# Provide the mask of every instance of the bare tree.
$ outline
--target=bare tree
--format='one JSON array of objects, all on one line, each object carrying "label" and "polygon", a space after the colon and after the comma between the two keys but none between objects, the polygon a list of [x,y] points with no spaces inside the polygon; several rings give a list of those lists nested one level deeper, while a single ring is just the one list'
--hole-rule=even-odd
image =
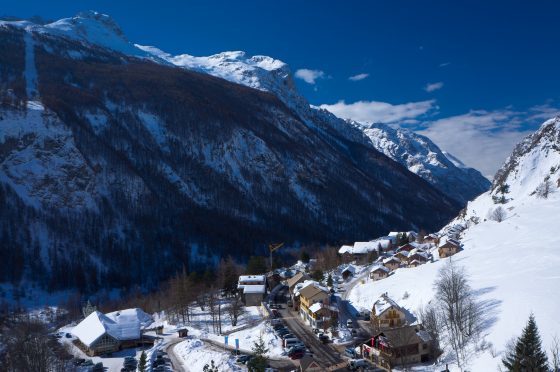
[{"label": "bare tree", "polygon": [[560,370],[560,341],[557,335],[555,335],[552,340],[552,343],[550,348],[551,356],[551,372],[559,372]]},{"label": "bare tree", "polygon": [[234,295],[227,306],[226,310],[228,314],[230,317],[232,324],[232,326],[236,326],[239,318],[242,313],[243,309],[243,307],[242,300],[240,295]]},{"label": "bare tree", "polygon": [[507,214],[505,210],[502,206],[498,206],[491,212],[489,218],[497,222],[502,222],[507,216]]},{"label": "bare tree", "polygon": [[453,350],[455,354],[458,366],[462,370],[465,363],[468,357],[469,347],[471,343],[475,343],[478,339],[482,328],[482,319],[480,306],[476,301],[473,293],[468,282],[467,274],[462,267],[457,267],[453,262],[453,260],[449,260],[447,264],[440,269],[438,276],[434,284],[436,293],[436,304],[439,320],[445,333],[447,341]]},{"label": "bare tree", "polygon": [[435,359],[441,354],[440,337],[441,339],[442,326],[438,316],[437,308],[433,304],[429,304],[424,307],[420,307],[417,312],[418,318],[420,322],[428,333],[431,339],[430,343],[431,357]]}]

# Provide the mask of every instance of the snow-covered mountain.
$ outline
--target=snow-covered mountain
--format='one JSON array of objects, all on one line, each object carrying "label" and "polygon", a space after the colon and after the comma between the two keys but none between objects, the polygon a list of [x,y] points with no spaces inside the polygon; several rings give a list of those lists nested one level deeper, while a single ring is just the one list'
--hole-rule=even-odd
[{"label": "snow-covered mountain", "polygon": [[[290,98],[296,91],[284,64],[264,57],[246,57],[239,53],[223,54],[216,63],[236,72],[236,61],[242,61],[241,77],[229,81],[196,69],[192,60],[188,68],[177,68],[168,56],[131,45],[109,17],[92,12],[42,26],[25,21],[0,22],[0,206],[0,250],[10,271],[0,271],[0,281],[15,281],[26,271],[53,289],[75,285],[84,291],[110,282],[113,287],[155,283],[184,265],[197,269],[233,252],[239,259],[262,252],[270,241],[283,241],[287,244],[334,243],[341,240],[362,239],[387,231],[440,227],[460,209],[460,204],[372,147],[363,133],[326,112],[312,109],[302,98]],[[242,77],[261,85],[237,84]]]},{"label": "snow-covered mountain", "polygon": [[[548,350],[554,336],[560,334],[558,291],[560,284],[558,269],[560,262],[560,237],[554,233],[560,226],[560,117],[545,122],[538,131],[526,138],[518,145],[494,178],[492,190],[483,194],[470,203],[459,216],[447,226],[462,225],[465,229],[461,234],[463,249],[452,258],[459,266],[464,266],[469,275],[469,279],[478,299],[483,305],[485,321],[484,339],[488,344],[484,350],[475,350],[466,369],[476,371],[488,371],[497,370],[507,341],[519,335],[529,316],[533,312],[540,330],[544,348]],[[385,292],[412,312],[432,300],[434,293],[433,284],[439,269],[449,259],[443,259],[414,268],[400,269],[390,278],[357,286],[348,297],[357,308],[370,308],[376,297]]]},{"label": "snow-covered mountain", "polygon": [[336,136],[342,136],[352,141],[374,146],[374,148],[398,162],[436,187],[450,197],[464,204],[489,188],[490,184],[477,170],[457,165],[461,162],[454,157],[451,162],[436,145],[427,138],[405,130],[391,128],[381,124],[367,126],[350,123],[338,118],[328,111],[310,105],[304,97],[297,91],[290,68],[286,63],[268,56],[249,56],[243,51],[229,51],[210,56],[197,57],[188,54],[172,55],[152,46],[145,46],[129,42],[119,27],[109,16],[95,12],[83,12],[74,17],[64,19],[42,26],[27,24],[27,28],[42,33],[49,33],[100,46],[128,55],[152,60],[158,63],[165,63],[222,78],[232,82],[272,93],[291,109],[295,111],[312,130],[326,133],[337,132]]},{"label": "snow-covered mountain", "polygon": [[444,152],[428,138],[405,129],[395,128],[380,123],[367,125],[354,122],[349,122],[355,126],[362,129],[376,149],[396,161],[402,164],[411,171],[429,182],[448,196],[455,198],[464,204],[489,189],[491,183],[476,170],[465,166],[462,162],[450,154]]}]

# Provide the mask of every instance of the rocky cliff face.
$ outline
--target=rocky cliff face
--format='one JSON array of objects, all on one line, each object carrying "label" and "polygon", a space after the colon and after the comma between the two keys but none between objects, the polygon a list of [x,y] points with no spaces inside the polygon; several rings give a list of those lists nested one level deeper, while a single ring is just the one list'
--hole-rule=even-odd
[{"label": "rocky cliff face", "polygon": [[[461,208],[455,200],[444,196],[427,182],[373,148],[359,130],[339,131],[329,113],[293,105],[266,90],[251,88],[190,69],[179,68],[160,57],[129,44],[111,21],[96,13],[89,13],[41,27],[27,22],[1,22],[0,40],[5,48],[0,56],[0,191],[1,217],[0,246],[11,272],[4,272],[0,280],[17,280],[26,274],[52,288],[78,287],[85,290],[101,286],[152,285],[184,265],[199,269],[230,253],[240,259],[263,251],[270,241],[283,241],[289,244],[324,243],[364,239],[392,230],[417,228],[436,229]],[[255,64],[275,65],[256,56]]]}]

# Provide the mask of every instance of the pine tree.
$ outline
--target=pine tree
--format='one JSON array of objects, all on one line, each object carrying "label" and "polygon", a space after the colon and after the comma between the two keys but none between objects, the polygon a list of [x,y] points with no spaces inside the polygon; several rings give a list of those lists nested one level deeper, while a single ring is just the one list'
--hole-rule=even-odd
[{"label": "pine tree", "polygon": [[252,350],[255,356],[247,363],[248,371],[251,372],[264,372],[267,365],[267,361],[266,354],[269,350],[266,347],[263,339],[261,335],[256,343],[255,341]]},{"label": "pine tree", "polygon": [[543,350],[539,333],[533,314],[531,314],[526,326],[523,330],[522,334],[517,341],[514,352],[511,352],[506,355],[502,361],[505,367],[510,371],[515,371],[548,372],[548,362],[546,354]]},{"label": "pine tree", "polygon": [[143,350],[142,352],[139,361],[138,367],[138,371],[141,372],[146,372],[147,370],[147,357],[145,352]]},{"label": "pine tree", "polygon": [[331,274],[329,272],[327,280],[327,285],[328,287],[332,287],[333,285],[333,279]]}]

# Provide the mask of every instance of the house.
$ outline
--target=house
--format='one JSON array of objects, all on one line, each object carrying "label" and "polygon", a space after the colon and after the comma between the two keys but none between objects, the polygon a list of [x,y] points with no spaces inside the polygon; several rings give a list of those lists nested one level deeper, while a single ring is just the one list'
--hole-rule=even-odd
[{"label": "house", "polygon": [[303,283],[302,287],[299,291],[299,308],[300,316],[311,325],[318,328],[321,326],[322,320],[320,317],[324,314],[318,312],[319,306],[311,307],[315,304],[329,305],[329,300],[330,294],[328,289],[313,281],[308,281]]},{"label": "house", "polygon": [[407,261],[409,264],[413,261],[415,260],[424,263],[428,262],[430,259],[429,255],[421,249],[416,248],[409,252],[408,256]]},{"label": "house", "polygon": [[402,262],[407,262],[408,260],[409,252],[405,250],[400,250],[402,251],[399,251],[393,256],[397,258]]},{"label": "house", "polygon": [[260,305],[266,295],[266,285],[267,281],[265,275],[243,275],[239,277],[239,278],[237,287],[242,296],[243,301],[246,306],[256,306]]},{"label": "house", "polygon": [[349,277],[353,277],[355,275],[356,271],[356,267],[352,265],[349,264],[342,268],[341,273],[342,278],[346,281]]},{"label": "house", "polygon": [[392,256],[383,260],[383,265],[392,271],[397,269],[400,265],[401,264],[401,260],[398,258],[394,256]]},{"label": "house", "polygon": [[407,243],[401,246],[397,249],[397,252],[401,252],[404,251],[409,252],[414,249],[416,248],[416,244],[412,243]]},{"label": "house", "polygon": [[152,317],[140,309],[134,308],[104,314],[95,310],[70,331],[77,339],[76,345],[88,355],[93,356],[114,352],[128,348],[133,348],[154,341],[150,339],[143,340],[142,333],[153,321]]},{"label": "house", "polygon": [[303,272],[298,272],[298,273],[291,277],[291,278],[287,279],[286,284],[288,287],[289,292],[290,296],[293,296],[294,290],[297,284],[298,284],[310,279],[309,275]]},{"label": "house", "polygon": [[375,336],[362,345],[362,356],[377,365],[389,370],[395,366],[429,362],[432,351],[431,349],[432,345],[430,335],[420,326],[414,324],[378,332]]},{"label": "house", "polygon": [[178,337],[181,338],[187,338],[188,336],[188,329],[186,328],[179,328],[178,330],[177,328]]},{"label": "house", "polygon": [[422,262],[418,260],[415,259],[413,260],[412,261],[408,263],[408,267],[416,267],[421,265],[425,263],[426,262]]},{"label": "house", "polygon": [[370,278],[375,281],[375,280],[379,280],[387,277],[389,274],[391,270],[384,266],[380,265],[375,265],[370,271]]},{"label": "house", "polygon": [[305,354],[303,358],[300,359],[300,366],[299,371],[302,372],[318,372],[323,371],[323,368],[319,366],[319,364],[315,361],[311,355],[307,354]]},{"label": "house", "polygon": [[439,242],[439,238],[437,235],[433,234],[429,234],[424,237],[424,242],[427,243],[438,244]]},{"label": "house", "polygon": [[374,329],[381,330],[404,326],[406,323],[406,315],[404,309],[401,307],[385,293],[373,304],[371,315],[371,322]]},{"label": "house", "polygon": [[438,248],[438,253],[440,258],[445,258],[453,255],[457,253],[460,249],[460,244],[457,240],[453,239],[446,239]]},{"label": "house", "polygon": [[342,256],[343,262],[347,263],[357,259],[361,259],[363,260],[367,258],[368,254],[379,254],[384,251],[390,250],[394,244],[390,238],[386,237],[382,237],[380,238],[366,242],[356,242],[352,245],[344,245],[339,249],[338,253]]}]

